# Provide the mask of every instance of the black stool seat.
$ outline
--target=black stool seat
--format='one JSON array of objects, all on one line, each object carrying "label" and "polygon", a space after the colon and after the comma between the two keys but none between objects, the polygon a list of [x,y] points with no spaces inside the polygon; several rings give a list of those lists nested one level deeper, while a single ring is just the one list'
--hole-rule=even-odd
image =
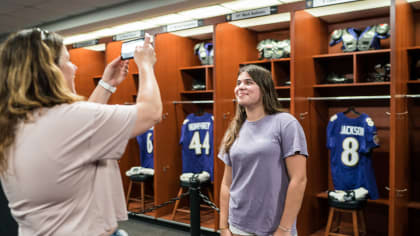
[{"label": "black stool seat", "polygon": [[[144,186],[145,182],[146,182],[153,179],[154,176],[152,175],[138,174],[129,176],[129,177],[130,180],[127,195],[127,201],[126,203],[128,208],[129,206],[129,202],[132,201],[140,202],[141,206],[141,210],[144,210],[145,208],[145,201]],[[140,184],[140,198],[130,197],[131,194],[133,182],[135,184]]]},{"label": "black stool seat", "polygon": [[[192,182],[188,181],[180,181],[180,186],[183,187],[190,187],[192,186]],[[210,184],[210,179],[203,182],[200,182],[199,185],[202,186],[208,186],[206,185]]]},{"label": "black stool seat", "polygon": [[148,175],[140,174],[136,174],[138,175],[133,175],[129,176],[130,180],[136,182],[143,182],[148,180],[153,179],[153,175]]},{"label": "black stool seat", "polygon": [[366,199],[352,200],[348,200],[343,202],[341,201],[337,201],[337,200],[332,198],[328,198],[328,204],[329,206],[341,209],[359,209],[363,208],[366,204]]},{"label": "black stool seat", "polygon": [[[366,199],[360,199],[356,200],[352,199],[348,199],[345,201],[339,201],[332,197],[328,196],[328,204],[330,209],[329,212],[328,220],[325,233],[325,236],[332,236],[330,235],[339,236],[347,236],[347,234],[340,233],[341,221],[341,214],[344,213],[351,214],[352,218],[353,230],[353,235],[358,236],[361,234],[366,235],[366,230],[365,217],[363,211],[367,201]],[[336,219],[337,226],[333,228],[334,214],[335,212],[339,213],[337,221]]]}]

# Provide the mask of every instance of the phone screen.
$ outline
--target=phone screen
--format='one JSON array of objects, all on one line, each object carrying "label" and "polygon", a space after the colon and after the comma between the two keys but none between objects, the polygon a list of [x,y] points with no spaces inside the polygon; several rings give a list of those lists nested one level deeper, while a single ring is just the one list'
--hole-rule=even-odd
[{"label": "phone screen", "polygon": [[144,40],[142,37],[141,39],[137,39],[123,42],[122,44],[121,51],[121,59],[124,60],[130,59],[134,57],[134,51],[137,45],[141,45],[142,46],[144,42]]}]

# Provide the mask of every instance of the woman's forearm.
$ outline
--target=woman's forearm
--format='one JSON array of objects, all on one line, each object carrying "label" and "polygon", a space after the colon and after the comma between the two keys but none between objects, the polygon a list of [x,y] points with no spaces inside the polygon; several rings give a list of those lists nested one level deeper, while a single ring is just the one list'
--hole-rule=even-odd
[{"label": "woman's forearm", "polygon": [[92,102],[98,103],[107,104],[110,97],[111,97],[112,93],[101,86],[99,84],[94,90],[87,101]]},{"label": "woman's forearm", "polygon": [[221,188],[220,197],[220,212],[219,229],[224,229],[229,227],[228,221],[229,201],[230,194],[229,193],[229,189],[226,185],[222,184]]},{"label": "woman's forearm", "polygon": [[302,204],[305,189],[306,185],[306,178],[298,178],[294,179],[291,179],[291,180],[288,187],[283,214],[280,222],[280,226],[290,229],[295,221],[296,219]]}]

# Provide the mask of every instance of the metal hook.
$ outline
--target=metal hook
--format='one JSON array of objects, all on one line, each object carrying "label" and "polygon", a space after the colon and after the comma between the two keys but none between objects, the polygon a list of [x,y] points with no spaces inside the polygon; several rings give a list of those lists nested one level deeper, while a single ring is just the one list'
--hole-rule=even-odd
[{"label": "metal hook", "polygon": [[299,114],[299,118],[300,120],[304,120],[305,118],[308,114],[308,112],[304,112]]},{"label": "metal hook", "polygon": [[[404,111],[406,112],[396,113],[396,116],[401,116],[408,115],[408,111]],[[390,116],[392,114],[389,112],[385,112],[386,115]]]},{"label": "metal hook", "polygon": [[[408,191],[408,189],[406,188],[404,189],[397,189],[395,190],[397,198],[398,197],[402,197],[404,195],[402,194]],[[390,187],[386,186],[385,185],[385,189],[389,191],[391,190]]]},{"label": "metal hook", "polygon": [[227,113],[223,113],[223,119],[226,120],[230,114],[230,112],[225,112]]},{"label": "metal hook", "polygon": [[162,118],[163,120],[167,118],[169,114],[168,113],[167,111],[166,113],[162,114]]}]

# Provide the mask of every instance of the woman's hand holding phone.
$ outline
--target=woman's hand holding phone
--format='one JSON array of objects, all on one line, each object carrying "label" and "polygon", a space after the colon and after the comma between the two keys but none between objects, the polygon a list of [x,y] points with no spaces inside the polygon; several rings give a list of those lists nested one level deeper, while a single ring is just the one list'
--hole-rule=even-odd
[{"label": "woman's hand holding phone", "polygon": [[151,44],[152,38],[153,37],[148,34],[146,34],[144,42],[144,43],[141,47],[140,45],[136,46],[134,53],[134,58],[135,62],[139,67],[148,66],[152,66],[155,64],[156,60],[156,55],[153,47]]}]

